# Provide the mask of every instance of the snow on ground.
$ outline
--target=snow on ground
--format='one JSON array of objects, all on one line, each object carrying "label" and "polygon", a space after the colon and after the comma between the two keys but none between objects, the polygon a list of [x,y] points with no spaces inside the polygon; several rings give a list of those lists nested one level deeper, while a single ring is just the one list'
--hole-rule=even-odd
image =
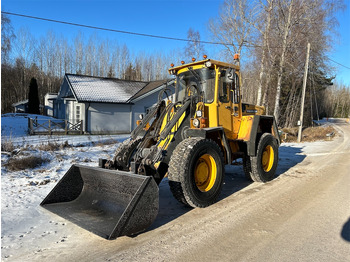
[{"label": "snow on ground", "polygon": [[[51,136],[47,135],[27,136],[28,117],[35,117],[35,115],[21,114],[6,114],[1,117],[1,144],[12,143],[15,155],[1,153],[1,250],[3,259],[10,258],[13,253],[27,248],[36,253],[36,246],[40,247],[38,236],[45,242],[49,235],[53,242],[65,242],[65,236],[57,236],[57,227],[62,227],[66,223],[63,219],[59,222],[53,221],[47,213],[38,205],[64,175],[71,165],[77,163],[89,166],[98,166],[98,158],[111,158],[120,143],[130,135],[91,135]],[[29,156],[37,156],[49,161],[36,168],[19,171],[9,171],[6,166],[10,158],[19,158]],[[57,150],[52,151],[50,145],[58,145]]]},{"label": "snow on ground", "polygon": [[[1,213],[2,231],[2,253],[6,256],[6,249],[10,249],[13,251],[22,247],[22,238],[26,236],[30,238],[30,234],[33,228],[46,228],[39,222],[43,211],[39,206],[40,203],[53,187],[63,176],[72,164],[79,163],[89,166],[96,166],[98,162],[98,158],[110,158],[119,144],[114,145],[96,146],[92,147],[88,146],[75,148],[73,147],[51,152],[52,151],[45,152],[34,149],[24,150],[19,154],[28,155],[26,154],[37,155],[50,159],[49,162],[35,169],[12,172],[9,172],[4,165],[10,156],[2,156],[1,181],[1,199],[2,209]],[[43,230],[42,237],[47,234],[48,230]],[[45,224],[45,221],[41,221]]]},{"label": "snow on ground", "polygon": [[[28,117],[36,117],[37,115],[26,114],[18,113],[9,113],[7,114],[3,114],[1,117],[1,133],[2,137],[12,138],[13,137],[19,137],[27,135],[28,131]],[[48,119],[50,118],[42,115],[43,118]]]},{"label": "snow on ground", "polygon": [[[40,207],[40,203],[69,169],[71,165],[77,163],[89,166],[98,166],[98,158],[110,158],[114,153],[120,142],[127,138],[127,135],[113,136],[63,136],[55,137],[47,136],[33,137],[25,135],[24,129],[27,123],[22,116],[8,116],[2,118],[2,142],[13,139],[15,145],[22,148],[17,155],[13,156],[2,153],[1,162],[1,255],[3,261],[25,261],[25,255],[52,251],[61,248],[71,248],[71,244],[77,243],[86,238],[99,238],[92,234],[55,215]],[[277,177],[304,160],[307,152],[319,152],[319,148],[326,148],[324,144],[332,142],[298,143],[283,144],[280,148],[279,166],[277,172]],[[162,219],[156,220],[152,228],[157,227],[175,218],[186,211],[182,205],[178,205],[171,195],[166,178],[160,185],[160,210],[159,215]],[[48,159],[48,162],[36,168],[10,172],[5,166],[11,157],[18,158],[29,155],[33,155]],[[243,187],[251,186],[253,184],[246,181],[241,166],[227,166],[224,189],[221,198],[231,194],[233,190],[227,187],[238,182],[241,186],[234,191],[238,191]],[[63,144],[66,140],[69,145],[78,145],[62,147],[52,151],[39,150],[46,144],[53,141],[58,144]],[[101,142],[114,139],[114,143],[105,145]],[[174,206],[170,210],[163,207],[170,205]],[[16,132],[8,132],[8,130],[16,130]],[[163,210],[167,210],[166,215]]]}]

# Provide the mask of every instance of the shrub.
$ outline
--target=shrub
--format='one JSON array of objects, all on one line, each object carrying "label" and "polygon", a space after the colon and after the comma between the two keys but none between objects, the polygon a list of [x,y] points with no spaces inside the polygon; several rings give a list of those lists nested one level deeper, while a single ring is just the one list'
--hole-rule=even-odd
[{"label": "shrub", "polygon": [[63,142],[65,143],[60,144],[56,142],[49,142],[46,144],[42,144],[37,147],[39,150],[46,151],[55,151],[61,149],[63,149],[67,147],[70,147],[70,144],[69,146],[68,141]]},{"label": "shrub", "polygon": [[39,156],[25,156],[27,157],[17,158],[10,158],[8,162],[4,165],[10,171],[18,171],[22,170],[35,168],[40,166],[45,163],[49,162],[49,159]]},{"label": "shrub", "polygon": [[39,150],[44,151],[55,151],[59,149],[59,147],[58,143],[54,142],[49,142],[46,144],[42,144],[37,147]]},{"label": "shrub", "polygon": [[11,139],[7,140],[6,141],[4,140],[1,141],[1,151],[7,152],[11,152],[15,149],[17,148],[13,145],[13,143]]},{"label": "shrub", "polygon": [[38,92],[38,87],[37,82],[35,78],[32,78],[30,82],[29,88],[28,101],[28,113],[35,114],[40,114],[40,102]]}]

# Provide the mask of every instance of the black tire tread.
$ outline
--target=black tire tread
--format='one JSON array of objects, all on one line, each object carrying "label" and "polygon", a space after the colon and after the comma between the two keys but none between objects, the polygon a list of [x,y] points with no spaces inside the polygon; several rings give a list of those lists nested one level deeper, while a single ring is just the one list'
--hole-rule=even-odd
[{"label": "black tire tread", "polygon": [[248,181],[253,181],[251,174],[252,170],[251,164],[251,160],[250,156],[246,155],[244,155],[243,158],[243,169],[245,176]]},{"label": "black tire tread", "polygon": [[[264,133],[261,137],[259,141],[257,151],[257,155],[253,157],[250,157],[251,165],[251,170],[250,175],[253,181],[257,182],[261,182],[265,183],[272,180],[275,176],[278,160],[278,146],[277,142],[273,136],[269,133]],[[274,150],[276,153],[277,157],[275,157],[275,162],[273,168],[268,172],[267,173],[262,170],[259,166],[259,161],[262,161],[261,160],[258,155],[263,149],[263,144],[264,140],[270,140]]]},{"label": "black tire tread", "polygon": [[187,205],[189,205],[186,200],[181,186],[181,183],[179,182],[169,180],[169,183],[170,189],[175,199],[181,203]]},{"label": "black tire tread", "polygon": [[[216,147],[220,155],[222,167],[223,176],[224,174],[224,158],[221,150],[219,146],[213,141],[208,139],[204,139],[199,137],[192,137],[184,140],[177,146],[173,152],[169,165],[168,175],[169,177],[169,184],[171,191],[176,199],[180,202],[189,206],[194,207],[205,207],[215,203],[216,199],[212,199],[212,200],[205,203],[201,203],[195,202],[191,196],[186,192],[188,192],[187,188],[192,185],[187,185],[185,179],[184,174],[188,173],[189,171],[191,156],[194,152],[196,147],[200,146],[201,143],[210,143],[211,147]],[[172,181],[172,177],[176,177],[176,181]],[[222,183],[221,182],[220,189],[221,190]]]},{"label": "black tire tread", "polygon": [[190,206],[186,199],[180,182],[174,181],[171,180],[171,177],[176,175],[183,174],[184,171],[185,173],[183,159],[184,161],[184,154],[186,150],[187,147],[191,145],[197,141],[201,140],[201,138],[192,138],[190,139],[186,139],[179,143],[179,144],[175,149],[172,154],[171,159],[169,163],[169,171],[168,169],[169,183],[170,189],[175,199],[181,203],[186,204],[184,205]]}]

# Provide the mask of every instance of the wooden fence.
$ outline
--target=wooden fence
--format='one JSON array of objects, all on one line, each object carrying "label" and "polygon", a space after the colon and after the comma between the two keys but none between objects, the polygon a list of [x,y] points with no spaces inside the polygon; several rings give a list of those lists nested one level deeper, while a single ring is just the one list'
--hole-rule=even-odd
[{"label": "wooden fence", "polygon": [[28,124],[29,134],[32,135],[41,135],[64,134],[66,135],[71,134],[83,134],[83,121],[81,120],[76,123],[69,122],[68,120],[56,119],[44,119],[32,118],[28,118]]}]

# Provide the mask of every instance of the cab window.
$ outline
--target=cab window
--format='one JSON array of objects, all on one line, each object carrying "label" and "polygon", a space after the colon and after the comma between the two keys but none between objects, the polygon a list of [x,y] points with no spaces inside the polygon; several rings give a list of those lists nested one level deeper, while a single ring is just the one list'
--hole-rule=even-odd
[{"label": "cab window", "polygon": [[229,81],[227,78],[227,74],[226,70],[222,70],[224,71],[221,71],[219,85],[219,101],[223,103],[228,103],[230,100],[230,91],[232,88],[232,81]]},{"label": "cab window", "polygon": [[237,73],[234,74],[235,79],[233,85],[233,94],[232,99],[231,97],[233,103],[238,104],[240,101],[241,94],[240,93],[240,84],[239,77]]}]

